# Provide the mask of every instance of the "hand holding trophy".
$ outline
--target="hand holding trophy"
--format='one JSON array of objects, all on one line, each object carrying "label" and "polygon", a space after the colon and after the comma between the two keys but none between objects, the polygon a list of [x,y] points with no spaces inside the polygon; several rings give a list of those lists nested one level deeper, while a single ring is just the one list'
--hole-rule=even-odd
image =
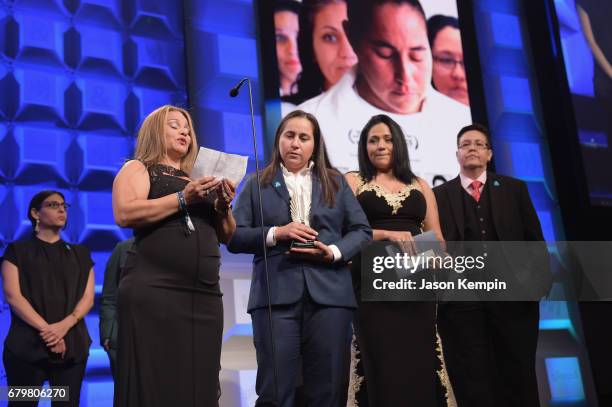
[{"label": "hand holding trophy", "polygon": [[[296,191],[295,195],[290,201],[290,215],[293,222],[297,222],[310,228],[310,223],[309,219],[311,204],[308,194],[298,193]],[[306,239],[303,241],[293,239],[291,243],[290,249],[300,248],[303,249],[308,249],[315,248],[315,239]]]}]

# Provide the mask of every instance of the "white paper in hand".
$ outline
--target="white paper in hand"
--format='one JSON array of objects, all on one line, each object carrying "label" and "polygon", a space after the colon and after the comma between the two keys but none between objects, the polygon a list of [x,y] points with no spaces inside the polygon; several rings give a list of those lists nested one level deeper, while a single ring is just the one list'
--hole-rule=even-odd
[{"label": "white paper in hand", "polygon": [[248,157],[234,154],[230,154],[208,148],[200,147],[196,161],[191,173],[191,178],[195,180],[199,179],[205,176],[213,176],[220,179],[223,178],[231,180],[237,187],[244,177],[247,169]]}]

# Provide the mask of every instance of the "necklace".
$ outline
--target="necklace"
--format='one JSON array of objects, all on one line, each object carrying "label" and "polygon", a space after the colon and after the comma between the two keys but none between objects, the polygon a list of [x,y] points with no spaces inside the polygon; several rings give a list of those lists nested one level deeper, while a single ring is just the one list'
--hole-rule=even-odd
[{"label": "necklace", "polygon": [[160,164],[153,164],[157,167],[162,170],[162,172],[168,175],[178,177],[188,177],[188,176],[183,170],[164,164],[158,163]]}]

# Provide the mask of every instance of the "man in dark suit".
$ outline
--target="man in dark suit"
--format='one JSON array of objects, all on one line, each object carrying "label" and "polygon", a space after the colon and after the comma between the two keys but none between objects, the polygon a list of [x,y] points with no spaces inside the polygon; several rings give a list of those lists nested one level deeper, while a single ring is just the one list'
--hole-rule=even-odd
[{"label": "man in dark suit", "polygon": [[116,377],[117,359],[117,334],[118,330],[117,317],[117,293],[120,277],[126,258],[127,252],[131,247],[134,241],[134,237],[117,244],[107,262],[104,276],[104,280],[100,304],[99,317],[100,318],[99,325],[100,343],[108,355],[113,379]]},{"label": "man in dark suit", "polygon": [[[539,406],[535,361],[539,326],[539,303],[535,301],[494,302],[490,301],[450,302],[440,304],[438,326],[442,339],[447,366],[453,388],[459,407],[474,407],[509,406],[524,407]],[[499,241],[544,241],[541,226],[533,206],[525,183],[520,180],[486,171],[492,156],[490,134],[484,126],[475,124],[462,128],[457,137],[457,158],[460,165],[460,175],[454,179],[434,188],[443,235],[447,242],[459,241],[482,242],[482,247],[486,247],[486,242]],[[536,270],[538,283],[529,284],[530,298],[539,298],[546,294],[551,282],[545,265],[543,270]],[[509,267],[514,273],[516,268],[511,263]]]}]

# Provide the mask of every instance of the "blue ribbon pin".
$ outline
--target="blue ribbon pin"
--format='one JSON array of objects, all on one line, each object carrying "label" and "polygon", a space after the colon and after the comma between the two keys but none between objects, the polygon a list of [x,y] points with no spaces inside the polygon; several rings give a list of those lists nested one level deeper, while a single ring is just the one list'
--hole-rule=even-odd
[{"label": "blue ribbon pin", "polygon": [[493,184],[495,187],[501,186],[500,185],[499,181],[495,180]]},{"label": "blue ribbon pin", "polygon": [[274,184],[274,188],[275,187],[277,188],[281,186],[280,182],[278,181],[277,180]]}]

